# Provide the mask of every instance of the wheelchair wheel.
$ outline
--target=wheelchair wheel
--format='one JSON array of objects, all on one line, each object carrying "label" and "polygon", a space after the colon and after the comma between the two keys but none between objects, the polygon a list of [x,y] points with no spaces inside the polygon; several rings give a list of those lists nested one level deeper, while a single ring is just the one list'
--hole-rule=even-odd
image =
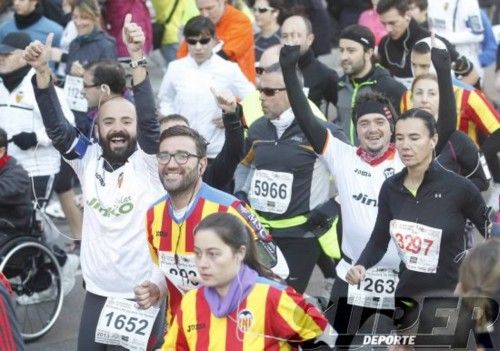
[{"label": "wheelchair wheel", "polygon": [[56,257],[49,248],[33,238],[27,237],[20,237],[11,241],[0,250],[0,270],[8,279],[12,287],[15,298],[14,308],[21,328],[21,333],[25,341],[34,341],[48,332],[54,324],[60,314],[63,302],[63,296],[61,276],[61,268]]}]

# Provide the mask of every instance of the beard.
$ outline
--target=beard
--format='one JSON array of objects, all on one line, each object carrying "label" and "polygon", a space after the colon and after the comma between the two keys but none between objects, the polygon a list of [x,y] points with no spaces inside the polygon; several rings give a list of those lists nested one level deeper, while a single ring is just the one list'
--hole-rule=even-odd
[{"label": "beard", "polygon": [[[184,172],[180,174],[181,178],[180,182],[177,182],[174,184],[165,179],[167,177],[162,173],[160,173],[159,176],[163,186],[168,193],[172,196],[178,196],[188,191],[191,191],[196,184],[200,176],[198,162],[195,167],[185,173]],[[175,162],[173,159],[171,162]]]},{"label": "beard", "polygon": [[[99,144],[101,145],[103,152],[103,156],[110,164],[115,165],[120,165],[124,164],[137,148],[137,142],[136,138],[131,137],[127,132],[122,131],[109,134],[104,138],[101,134],[99,137]],[[112,138],[121,138],[125,140],[122,146],[112,146]]]},{"label": "beard", "polygon": [[347,66],[347,68],[341,67],[344,69],[344,73],[349,76],[356,76],[361,72],[362,72],[365,67],[366,63],[364,56],[360,59],[362,60],[356,64],[357,63],[352,63]]}]

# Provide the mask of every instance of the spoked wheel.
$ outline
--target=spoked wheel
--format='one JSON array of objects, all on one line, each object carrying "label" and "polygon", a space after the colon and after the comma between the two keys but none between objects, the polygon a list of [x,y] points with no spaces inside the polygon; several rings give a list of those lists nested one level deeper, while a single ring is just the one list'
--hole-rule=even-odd
[{"label": "spoked wheel", "polygon": [[38,339],[49,331],[59,316],[63,302],[63,296],[61,276],[61,268],[55,256],[50,249],[41,243],[31,238],[19,238],[8,243],[0,253],[0,270],[8,279],[13,289],[15,298],[14,307],[21,329],[21,333],[26,342]]}]

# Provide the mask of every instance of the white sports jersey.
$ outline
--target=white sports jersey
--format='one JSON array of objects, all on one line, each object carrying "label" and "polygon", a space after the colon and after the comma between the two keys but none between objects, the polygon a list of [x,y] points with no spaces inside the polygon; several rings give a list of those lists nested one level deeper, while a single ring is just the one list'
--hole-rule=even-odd
[{"label": "white sports jersey", "polygon": [[[389,177],[402,170],[404,166],[396,152],[393,158],[389,158],[378,164],[373,166],[363,160],[356,152],[357,148],[334,138],[329,131],[327,143],[321,156],[325,161],[334,177],[338,189],[341,207],[343,232],[342,241],[342,252],[355,263],[359,258],[371,235],[375,224],[378,210],[378,197],[383,182]],[[375,267],[398,269],[400,261],[396,247],[391,240],[385,255]],[[345,280],[345,271],[343,274],[337,269],[338,276]]]},{"label": "white sports jersey", "polygon": [[477,0],[434,0],[429,2],[428,7],[428,20],[430,29],[448,40],[455,45],[456,49],[461,55],[465,55],[474,65],[475,69],[482,75],[482,70],[479,61],[479,55],[481,51],[481,43],[483,40],[483,34],[484,30],[481,18],[480,9]]},{"label": "white sports jersey", "polygon": [[146,213],[149,206],[164,193],[157,171],[157,161],[155,155],[149,155],[138,149],[132,154],[124,165],[113,172],[106,172],[103,167],[102,149],[97,143],[88,147],[82,159],[69,160],[68,162],[74,169],[80,180],[84,199],[84,210],[82,234],[81,260],[82,272],[88,291],[97,295],[127,298],[134,298],[133,288],[148,279],[157,284],[161,289],[165,289],[165,281],[163,275],[151,260],[148,248],[145,226]]}]

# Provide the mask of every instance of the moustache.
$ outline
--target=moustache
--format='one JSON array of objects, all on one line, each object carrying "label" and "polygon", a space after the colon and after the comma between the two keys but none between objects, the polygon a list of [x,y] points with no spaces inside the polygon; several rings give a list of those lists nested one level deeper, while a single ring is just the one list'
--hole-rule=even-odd
[{"label": "moustache", "polygon": [[114,138],[122,138],[128,140],[126,139],[130,139],[130,135],[127,133],[123,131],[118,131],[120,132],[116,132],[109,134],[108,135],[106,139],[109,141]]}]

